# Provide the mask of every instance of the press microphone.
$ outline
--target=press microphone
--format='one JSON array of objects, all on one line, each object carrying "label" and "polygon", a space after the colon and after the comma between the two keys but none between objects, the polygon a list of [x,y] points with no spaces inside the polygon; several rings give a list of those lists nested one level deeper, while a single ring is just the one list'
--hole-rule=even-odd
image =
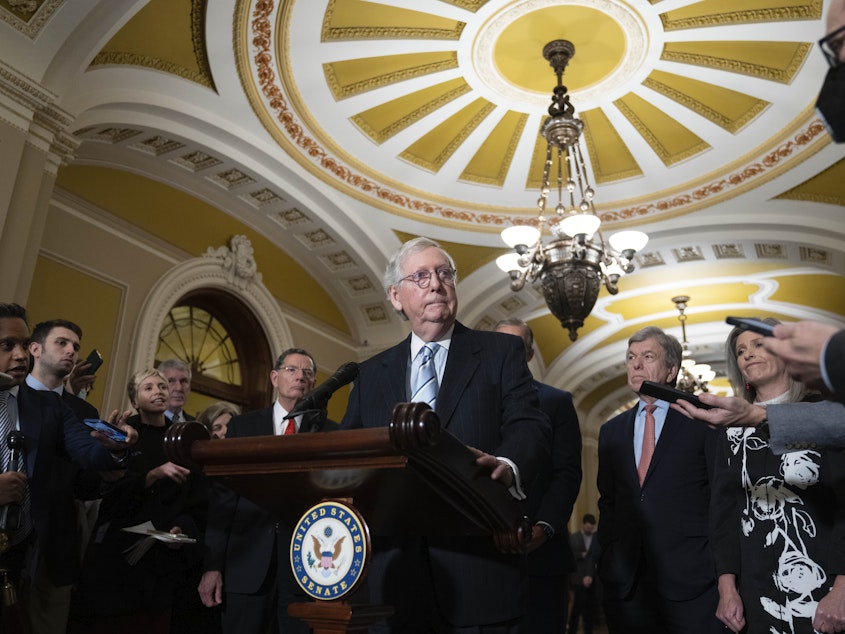
[{"label": "press microphone", "polygon": [[359,370],[358,364],[354,362],[347,362],[338,368],[332,376],[319,386],[304,396],[283,419],[288,420],[305,412],[315,410],[320,411],[325,409],[328,401],[335,391],[351,382],[357,377]]},{"label": "press microphone", "polygon": [[[10,452],[9,471],[21,471],[23,464],[25,444],[25,438],[23,433],[19,431],[13,431],[8,434],[7,443]],[[0,530],[11,531],[15,531],[20,528],[22,511],[20,504],[12,502],[0,508]]]}]

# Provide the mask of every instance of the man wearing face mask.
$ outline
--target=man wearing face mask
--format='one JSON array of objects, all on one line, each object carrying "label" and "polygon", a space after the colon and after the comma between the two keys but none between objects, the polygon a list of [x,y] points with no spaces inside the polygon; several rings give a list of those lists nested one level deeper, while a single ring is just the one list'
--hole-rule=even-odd
[{"label": "man wearing face mask", "polygon": [[828,10],[825,37],[819,40],[819,44],[830,67],[827,74],[816,104],[816,108],[835,142],[840,143],[845,142],[845,0],[832,0]]}]

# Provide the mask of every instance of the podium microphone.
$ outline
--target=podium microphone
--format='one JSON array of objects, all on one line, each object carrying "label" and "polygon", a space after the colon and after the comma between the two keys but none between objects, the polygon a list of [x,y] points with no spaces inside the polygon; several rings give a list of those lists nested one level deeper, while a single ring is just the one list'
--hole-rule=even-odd
[{"label": "podium microphone", "polygon": [[[25,437],[23,433],[19,431],[13,431],[8,434],[7,443],[10,452],[9,471],[21,471],[23,466],[25,443]],[[21,504],[12,502],[0,508],[0,530],[11,531],[15,531],[19,529],[21,525]]]},{"label": "podium microphone", "polygon": [[[359,370],[358,364],[354,362],[347,362],[338,368],[334,374],[323,383],[304,396],[285,417],[285,420],[293,418],[303,413],[315,411],[321,412],[325,410],[328,401],[335,391],[351,382],[357,377]],[[316,427],[322,426],[312,425],[310,431],[317,431]]]}]

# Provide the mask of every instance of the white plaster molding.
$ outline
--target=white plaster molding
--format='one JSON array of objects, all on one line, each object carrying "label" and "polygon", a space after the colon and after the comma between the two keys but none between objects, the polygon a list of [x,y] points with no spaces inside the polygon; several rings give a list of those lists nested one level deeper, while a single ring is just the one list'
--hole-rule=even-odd
[{"label": "white plaster molding", "polygon": [[240,299],[253,311],[269,343],[273,357],[292,344],[292,337],[284,316],[277,301],[262,282],[260,274],[253,268],[251,274],[244,275],[226,262],[234,262],[240,253],[242,263],[247,247],[250,254],[252,249],[250,241],[245,236],[235,236],[228,247],[210,248],[205,255],[178,264],[165,274],[151,290],[139,313],[134,335],[130,367],[151,367],[154,363],[160,330],[169,312],[185,293],[199,289],[221,289]]}]

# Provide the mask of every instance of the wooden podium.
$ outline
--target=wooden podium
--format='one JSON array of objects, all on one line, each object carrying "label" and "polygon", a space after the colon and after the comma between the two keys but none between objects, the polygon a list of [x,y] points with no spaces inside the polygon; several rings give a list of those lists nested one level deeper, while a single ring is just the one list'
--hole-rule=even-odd
[{"label": "wooden podium", "polygon": [[[290,526],[296,526],[308,510],[326,500],[338,500],[353,508],[363,520],[369,554],[369,536],[414,535],[489,535],[501,552],[520,552],[523,536],[531,533],[520,505],[501,484],[490,479],[488,471],[475,465],[475,458],[467,447],[441,428],[437,416],[426,404],[398,404],[387,427],[292,435],[210,440],[207,430],[198,422],[172,424],[163,443],[166,457],[175,463],[199,469],[263,507]],[[341,598],[315,597],[315,602],[291,605],[290,613],[308,622],[316,634],[365,631],[370,623],[391,613],[388,607],[351,605]],[[358,581],[365,577],[368,556]]]}]

